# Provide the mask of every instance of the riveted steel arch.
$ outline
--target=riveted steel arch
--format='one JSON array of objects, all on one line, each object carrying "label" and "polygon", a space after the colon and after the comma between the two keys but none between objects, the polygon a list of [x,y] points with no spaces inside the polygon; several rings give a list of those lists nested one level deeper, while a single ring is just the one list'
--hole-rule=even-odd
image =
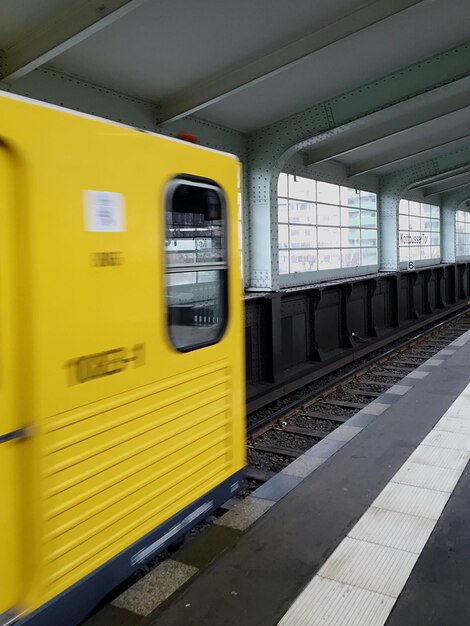
[{"label": "riveted steel arch", "polygon": [[[380,178],[380,207],[381,270],[398,271],[398,209],[400,200],[409,188],[427,179],[431,179],[451,171],[470,162],[470,149],[467,148],[452,152],[398,171]],[[442,260],[446,262],[455,262],[455,204],[450,207],[445,199],[441,207],[442,235],[441,243],[442,255]],[[468,196],[468,191],[464,189],[447,195],[451,197]]]},{"label": "riveted steel arch", "polygon": [[[470,45],[466,43],[410,66],[293,115],[252,134],[249,139],[248,155],[249,197],[251,245],[251,273],[248,286],[254,289],[275,290],[279,288],[277,239],[277,179],[284,165],[296,152],[311,146],[325,138],[344,131],[373,114],[468,76]],[[390,186],[391,198],[385,203],[384,210],[390,222],[396,214],[393,197],[397,195],[399,189],[405,189],[421,176],[434,173],[432,161],[428,164],[417,166],[418,170],[410,175],[410,182],[402,187],[401,179],[385,181]],[[397,268],[398,249],[394,252],[387,236],[382,257],[383,269]]]}]

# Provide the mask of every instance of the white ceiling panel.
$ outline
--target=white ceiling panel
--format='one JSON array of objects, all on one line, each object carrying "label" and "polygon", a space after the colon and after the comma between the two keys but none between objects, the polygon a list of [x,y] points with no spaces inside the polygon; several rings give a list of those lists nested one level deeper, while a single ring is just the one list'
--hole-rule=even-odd
[{"label": "white ceiling panel", "polygon": [[55,59],[54,66],[64,71],[78,75],[92,82],[100,83],[112,88],[153,100],[159,100],[193,83],[199,82],[232,66],[242,64],[265,51],[275,49],[313,29],[330,22],[364,4],[362,0],[315,0],[297,0],[292,3],[281,0],[240,0],[236,2],[222,2],[218,0],[148,0],[143,6]]},{"label": "white ceiling panel", "polygon": [[444,0],[424,3],[398,14],[315,53],[288,71],[268,79],[198,113],[199,117],[245,131],[250,131],[270,124],[295,112],[303,110],[312,105],[391,72],[401,66],[405,66],[464,41],[470,31],[470,2],[466,0]]},{"label": "white ceiling panel", "polygon": [[66,0],[0,0],[0,49],[6,49],[16,43],[41,24],[45,23],[59,10],[67,4]]}]

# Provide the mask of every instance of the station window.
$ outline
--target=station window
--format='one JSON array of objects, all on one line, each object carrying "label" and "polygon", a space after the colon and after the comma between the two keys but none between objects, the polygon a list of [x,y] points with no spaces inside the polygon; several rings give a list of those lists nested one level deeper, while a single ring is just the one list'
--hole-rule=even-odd
[{"label": "station window", "polygon": [[215,185],[181,179],[170,182],[167,194],[166,217],[166,292],[169,336],[174,347],[181,351],[188,351],[215,343],[221,338],[226,324],[227,310],[227,275],[226,224],[226,205],[222,191]]},{"label": "station window", "polygon": [[441,256],[440,245],[440,208],[437,206],[401,199],[399,207],[399,246],[400,262],[440,260]]},{"label": "station window", "polygon": [[378,265],[377,210],[377,197],[375,193],[358,190],[324,182],[281,173],[278,184],[279,272],[285,274],[323,270],[332,270]]},{"label": "station window", "polygon": [[470,256],[470,213],[465,211],[456,211],[456,257],[466,257]]}]

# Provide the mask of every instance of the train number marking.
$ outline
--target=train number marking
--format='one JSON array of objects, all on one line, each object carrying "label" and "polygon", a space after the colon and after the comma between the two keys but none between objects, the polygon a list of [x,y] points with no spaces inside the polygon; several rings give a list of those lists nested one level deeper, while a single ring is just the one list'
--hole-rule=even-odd
[{"label": "train number marking", "polygon": [[93,252],[91,256],[91,263],[93,267],[118,266],[124,264],[124,257],[122,252],[118,251],[112,251],[108,252]]},{"label": "train number marking", "polygon": [[135,345],[129,349],[124,347],[116,348],[102,352],[89,355],[84,355],[66,362],[65,366],[68,372],[69,382],[70,385],[84,383],[97,378],[108,376],[124,371],[130,366],[138,367],[145,365],[145,343]]}]

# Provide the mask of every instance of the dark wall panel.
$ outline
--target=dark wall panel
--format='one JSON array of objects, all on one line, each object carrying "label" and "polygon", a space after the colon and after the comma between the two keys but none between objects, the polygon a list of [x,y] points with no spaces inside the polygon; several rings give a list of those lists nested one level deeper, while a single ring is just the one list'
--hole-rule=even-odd
[{"label": "dark wall panel", "polygon": [[388,273],[308,286],[274,293],[247,295],[245,299],[246,332],[245,337],[247,394],[250,403],[254,399],[261,406],[264,398],[272,399],[285,393],[286,389],[302,385],[351,360],[359,353],[364,354],[393,338],[465,304],[470,291],[470,263],[459,263],[454,265],[443,265],[397,273]]}]

